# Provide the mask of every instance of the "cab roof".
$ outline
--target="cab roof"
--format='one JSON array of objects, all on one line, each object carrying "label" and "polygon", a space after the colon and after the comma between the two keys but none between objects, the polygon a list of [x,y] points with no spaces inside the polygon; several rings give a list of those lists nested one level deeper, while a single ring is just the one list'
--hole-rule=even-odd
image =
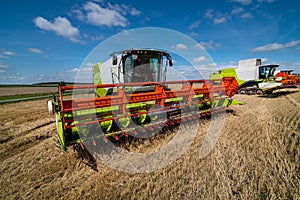
[{"label": "cab roof", "polygon": [[125,50],[117,52],[113,52],[109,55],[112,56],[119,54],[128,54],[126,55],[135,54],[158,54],[158,55],[170,57],[169,53],[167,53],[167,52],[163,50],[147,49],[128,49],[130,50]]}]

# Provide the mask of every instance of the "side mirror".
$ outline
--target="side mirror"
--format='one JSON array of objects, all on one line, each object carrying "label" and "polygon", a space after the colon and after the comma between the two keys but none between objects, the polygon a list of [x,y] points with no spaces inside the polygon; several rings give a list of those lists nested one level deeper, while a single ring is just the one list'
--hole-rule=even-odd
[{"label": "side mirror", "polygon": [[172,67],[173,65],[172,59],[167,60],[169,61],[169,66]]},{"label": "side mirror", "polygon": [[117,56],[115,55],[113,55],[112,59],[112,63],[113,65],[117,65],[118,61]]}]

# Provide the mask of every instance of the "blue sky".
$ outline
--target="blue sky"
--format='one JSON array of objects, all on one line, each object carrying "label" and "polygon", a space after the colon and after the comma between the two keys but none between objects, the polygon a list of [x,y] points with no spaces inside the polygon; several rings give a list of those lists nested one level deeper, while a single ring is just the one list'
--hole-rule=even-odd
[{"label": "blue sky", "polygon": [[[300,74],[300,2],[296,0],[202,0],[176,1],[147,1],[129,0],[125,1],[115,0],[92,0],[88,1],[76,0],[58,0],[52,1],[28,0],[24,1],[8,0],[2,0],[0,8],[0,83],[33,83],[47,81],[73,81],[83,63],[89,67],[94,63],[84,63],[85,58],[97,45],[118,33],[128,30],[145,27],[158,27],[170,29],[187,35],[204,47],[216,66],[220,68],[236,66],[239,60],[254,57],[263,59],[263,63],[278,63],[283,68],[293,69]],[[189,48],[186,44],[174,41],[170,48],[184,49]],[[201,56],[193,59],[199,64],[204,60]],[[107,56],[111,52],[103,52]]]}]

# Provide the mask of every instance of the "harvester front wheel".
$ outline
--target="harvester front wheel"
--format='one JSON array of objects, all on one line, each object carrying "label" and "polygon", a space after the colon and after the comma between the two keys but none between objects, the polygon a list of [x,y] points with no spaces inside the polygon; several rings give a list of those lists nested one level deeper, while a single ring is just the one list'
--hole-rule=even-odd
[{"label": "harvester front wheel", "polygon": [[262,95],[263,93],[264,92],[260,89],[257,89],[256,92],[257,95]]},{"label": "harvester front wheel", "polygon": [[247,93],[246,89],[242,88],[238,90],[238,93],[241,94],[246,94]]}]

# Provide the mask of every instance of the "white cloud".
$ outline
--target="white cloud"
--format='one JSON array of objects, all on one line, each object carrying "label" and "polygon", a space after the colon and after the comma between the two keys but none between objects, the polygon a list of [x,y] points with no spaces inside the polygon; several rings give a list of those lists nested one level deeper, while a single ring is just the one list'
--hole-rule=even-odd
[{"label": "white cloud", "polygon": [[64,72],[69,73],[75,73],[75,74],[81,71],[80,70],[79,68],[74,68],[72,69],[67,70]]},{"label": "white cloud", "polygon": [[248,12],[244,12],[244,9],[240,7],[238,7],[234,8],[231,12],[231,16],[228,17],[237,16],[238,16],[242,19],[246,19],[253,18],[253,15],[252,14]]},{"label": "white cloud", "polygon": [[265,58],[261,58],[261,62],[264,64],[266,61],[267,63],[269,59]]},{"label": "white cloud", "polygon": [[26,79],[22,74],[18,73],[9,73],[5,71],[4,72],[3,71],[1,75],[0,73],[0,83],[6,83],[4,84],[11,83],[15,83],[13,84],[20,83],[24,83],[26,82],[25,78]]},{"label": "white cloud", "polygon": [[89,23],[98,26],[108,26],[110,27],[115,26],[119,26],[124,27],[128,24],[127,19],[118,12],[114,10],[108,8],[104,8],[97,4],[91,2],[87,2],[84,6],[84,10],[86,11],[86,15],[84,17],[87,21]]},{"label": "white cloud", "polygon": [[69,20],[63,17],[58,17],[54,19],[54,22],[51,22],[46,19],[45,19],[42,17],[37,17],[33,20],[36,26],[43,30],[50,31],[54,32],[56,34],[72,41],[73,42],[77,42],[79,41],[78,38],[80,34],[78,29],[72,26]]},{"label": "white cloud", "polygon": [[226,20],[225,16],[218,18],[214,18],[214,24],[220,24],[226,22]]},{"label": "white cloud", "polygon": [[[232,18],[232,17],[241,13],[245,10],[244,9],[240,7],[236,7],[230,12],[221,13],[212,9],[210,9],[206,10],[205,15],[204,13],[204,18],[206,19],[213,20],[211,21],[215,24],[220,24],[224,23],[229,20],[229,22]],[[199,20],[199,24],[196,22],[190,26],[190,30],[192,28],[197,28],[199,26],[200,22]]]},{"label": "white cloud", "polygon": [[198,44],[194,45],[195,48],[201,50],[205,49],[204,48],[200,43],[196,43]]},{"label": "white cloud", "polygon": [[274,51],[282,49],[294,47],[300,44],[300,40],[295,40],[284,44],[274,43],[269,44],[255,48],[251,51],[255,52],[265,52]]},{"label": "white cloud", "polygon": [[194,29],[199,27],[201,22],[202,21],[197,21],[195,22],[189,26],[189,29]]},{"label": "white cloud", "polygon": [[[206,10],[206,12],[204,16],[204,18],[213,20],[213,23],[216,24],[220,24],[226,22],[226,17],[227,17],[226,15],[228,14],[223,15],[219,13],[215,13],[213,9],[210,9]],[[196,22],[189,27],[191,28],[196,28],[200,25],[200,21],[198,22]]]},{"label": "white cloud", "polygon": [[201,56],[196,58],[195,59],[194,57],[193,62],[197,64],[198,63],[200,63],[206,61],[206,60],[205,56]]},{"label": "white cloud", "polygon": [[97,35],[91,36],[87,34],[84,34],[83,37],[86,38],[91,39],[93,41],[100,41],[104,39],[105,37],[102,35]]},{"label": "white cloud", "polygon": [[15,53],[11,51],[5,51],[1,53],[2,55],[11,56],[15,55]]},{"label": "white cloud", "polygon": [[244,11],[244,9],[240,7],[237,7],[233,9],[231,13],[233,15],[239,14],[240,13]]},{"label": "white cloud", "polygon": [[188,35],[191,37],[199,36],[199,33],[195,32],[192,32]]},{"label": "white cloud", "polygon": [[[214,9],[208,9],[204,15],[204,18],[212,20],[214,24],[221,24],[231,20],[232,18],[236,16],[242,18],[242,19],[253,18],[253,16],[251,13],[247,12],[245,12],[244,8],[240,7],[235,7],[229,12],[222,13],[212,10]],[[200,22],[201,21],[197,22],[196,22],[189,27],[190,29],[199,27]],[[251,3],[251,1],[247,2],[249,1],[236,0],[244,4],[249,3]]]},{"label": "white cloud", "polygon": [[42,53],[43,51],[37,48],[28,48],[27,50],[34,53]]},{"label": "white cloud", "polygon": [[124,16],[128,15],[135,16],[139,16],[142,12],[129,5],[121,4],[110,4],[109,2],[107,7],[102,6],[93,2],[86,2],[81,9],[73,10],[72,13],[74,13],[77,18],[90,24],[98,26],[116,27],[118,26],[122,27],[126,27],[128,25],[128,21],[126,17]]},{"label": "white cloud", "polygon": [[180,43],[181,44],[177,44],[174,46],[172,47],[178,50],[183,50],[187,49],[187,45]]},{"label": "white cloud", "polygon": [[141,11],[140,11],[135,8],[129,8],[129,11],[130,15],[135,16],[139,16],[141,13]]},{"label": "white cloud", "polygon": [[[80,73],[91,73],[93,72],[93,68],[95,64],[88,62],[89,63],[85,63],[83,67],[77,68],[77,67],[64,71],[64,73],[69,73],[67,74],[74,73],[72,74]],[[83,74],[79,74],[81,75]]]},{"label": "white cloud", "polygon": [[207,50],[208,49],[213,50],[217,49],[215,48],[220,46],[221,45],[214,42],[211,40],[207,42],[203,42],[203,41],[198,44],[195,45],[195,48],[202,50],[203,48]]},{"label": "white cloud", "polygon": [[84,65],[87,67],[91,68],[96,64],[92,63],[89,62]]},{"label": "white cloud", "polygon": [[211,9],[208,9],[207,11],[206,9],[205,18],[210,19],[213,17],[213,11],[215,10]]},{"label": "white cloud", "polygon": [[[252,2],[252,0],[230,0],[233,2],[237,2],[242,4],[243,5],[250,5]],[[262,2],[266,2],[271,3],[275,1],[276,0],[257,0],[257,2],[262,3]]]},{"label": "white cloud", "polygon": [[241,17],[242,19],[246,19],[253,18],[253,15],[250,13],[243,13]]},{"label": "white cloud", "polygon": [[113,4],[108,3],[109,8],[116,11],[122,13],[120,14],[125,15],[130,14],[132,16],[139,16],[141,13],[142,12],[133,7],[129,5],[121,4],[122,5],[117,4],[111,5]]},{"label": "white cloud", "polygon": [[262,2],[266,2],[271,3],[275,1],[276,0],[259,0],[257,1],[261,3]]},{"label": "white cloud", "polygon": [[105,37],[103,35],[100,35],[96,36],[91,36],[90,38],[94,41],[100,41],[104,39]]},{"label": "white cloud", "polygon": [[0,73],[5,73],[7,68],[9,68],[9,65],[8,65],[4,63],[1,63],[0,61]]},{"label": "white cloud", "polygon": [[5,69],[9,67],[8,65],[4,63],[0,63],[0,67],[1,69]]},{"label": "white cloud", "polygon": [[243,5],[248,5],[252,3],[252,0],[232,0],[233,2],[237,2],[242,4]]}]

